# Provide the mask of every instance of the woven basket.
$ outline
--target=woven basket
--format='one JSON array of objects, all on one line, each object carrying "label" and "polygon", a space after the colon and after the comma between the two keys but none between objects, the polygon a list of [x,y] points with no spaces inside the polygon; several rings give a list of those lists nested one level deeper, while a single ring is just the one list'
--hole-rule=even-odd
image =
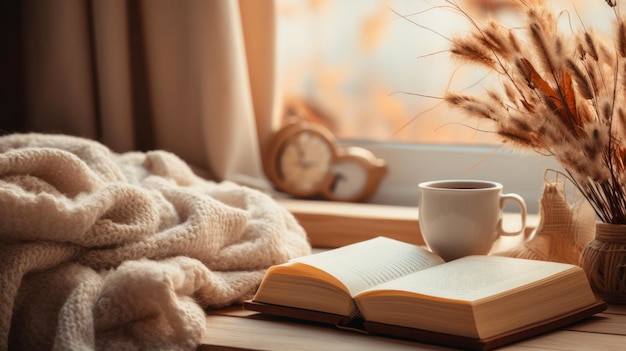
[{"label": "woven basket", "polygon": [[596,230],[595,239],[587,244],[581,255],[580,265],[585,271],[592,287],[593,291],[601,298],[610,303],[622,304],[626,304],[626,225],[600,223],[596,223]]}]

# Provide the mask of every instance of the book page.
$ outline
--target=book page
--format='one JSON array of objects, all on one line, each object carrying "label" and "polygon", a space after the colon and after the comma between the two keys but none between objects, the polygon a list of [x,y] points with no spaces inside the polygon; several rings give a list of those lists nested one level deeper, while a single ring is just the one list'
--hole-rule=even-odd
[{"label": "book page", "polygon": [[383,283],[445,262],[440,257],[421,247],[384,237],[378,237],[373,239],[312,255],[293,259],[292,262],[298,262],[318,268],[331,274],[344,284],[352,296],[359,292]]},{"label": "book page", "polygon": [[573,268],[573,265],[552,262],[518,259],[496,256],[470,256],[455,260],[428,270],[419,272],[376,287],[365,292],[361,295],[375,294],[379,292],[392,290],[403,291],[439,298],[471,302],[530,284]]}]

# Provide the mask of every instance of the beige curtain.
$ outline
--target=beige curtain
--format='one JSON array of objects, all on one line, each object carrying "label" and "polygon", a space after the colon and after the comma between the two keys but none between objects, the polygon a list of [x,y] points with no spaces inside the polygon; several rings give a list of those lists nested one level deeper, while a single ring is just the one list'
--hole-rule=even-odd
[{"label": "beige curtain", "polygon": [[29,131],[66,133],[99,140],[115,151],[162,149],[175,153],[193,166],[206,170],[217,180],[226,179],[264,188],[260,147],[277,121],[277,101],[275,91],[275,8],[272,0],[60,0],[51,1],[27,0],[22,3],[25,126]]}]

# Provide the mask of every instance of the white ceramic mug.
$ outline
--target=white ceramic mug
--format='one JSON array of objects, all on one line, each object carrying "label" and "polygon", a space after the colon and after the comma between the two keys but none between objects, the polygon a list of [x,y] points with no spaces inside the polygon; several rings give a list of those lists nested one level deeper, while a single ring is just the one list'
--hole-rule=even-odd
[{"label": "white ceramic mug", "polygon": [[[525,202],[522,197],[516,194],[502,194],[503,186],[499,183],[480,180],[439,180],[420,183],[419,225],[423,238],[430,250],[437,254],[447,261],[469,255],[481,255],[488,254],[494,243],[501,235],[512,236],[523,233],[525,228],[527,211]],[[502,214],[505,203],[508,199],[519,204],[521,219],[521,229],[511,232],[505,231],[502,226]]]}]

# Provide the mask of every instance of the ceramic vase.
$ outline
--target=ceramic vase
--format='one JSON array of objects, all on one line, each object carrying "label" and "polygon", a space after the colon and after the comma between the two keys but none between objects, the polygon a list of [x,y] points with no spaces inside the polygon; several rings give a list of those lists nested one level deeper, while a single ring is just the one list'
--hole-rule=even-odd
[{"label": "ceramic vase", "polygon": [[609,303],[626,304],[626,225],[601,223],[596,223],[596,229],[595,238],[588,243],[582,252],[580,264],[584,270],[596,295]]}]

